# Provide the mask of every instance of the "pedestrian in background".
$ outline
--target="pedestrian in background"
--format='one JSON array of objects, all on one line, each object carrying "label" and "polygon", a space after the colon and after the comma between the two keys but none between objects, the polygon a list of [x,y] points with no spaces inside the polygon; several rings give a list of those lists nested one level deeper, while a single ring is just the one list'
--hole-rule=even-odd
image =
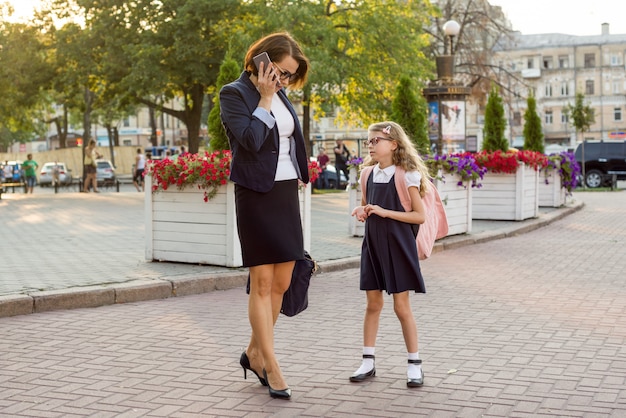
[{"label": "pedestrian in background", "polygon": [[144,174],[146,162],[146,157],[143,153],[141,148],[137,148],[137,154],[135,158],[135,163],[134,167],[135,167],[133,175],[133,183],[136,188],[138,192],[144,191]]},{"label": "pedestrian in background", "polygon": [[317,160],[320,170],[320,174],[318,180],[318,189],[328,189],[329,187],[326,168],[331,158],[326,154],[324,147],[320,147],[318,157],[317,155]]},{"label": "pedestrian in background", "polygon": [[336,188],[341,190],[341,172],[343,172],[349,183],[349,172],[347,162],[350,158],[351,155],[348,149],[342,140],[336,140],[336,146],[334,147],[335,161],[336,174],[337,178]]},{"label": "pedestrian in background", "polygon": [[[249,47],[244,60],[244,71],[237,80],[224,86],[220,92],[221,118],[227,134],[232,152],[231,173],[230,178],[235,184],[236,215],[244,266],[249,267],[250,287],[248,314],[252,330],[250,343],[239,359],[246,378],[246,370],[252,371],[263,385],[268,385],[270,397],[289,399],[291,394],[274,352],[274,327],[280,311],[284,292],[289,288],[296,259],[304,259],[303,236],[300,215],[298,193],[298,179],[308,184],[308,162],[304,138],[296,112],[286,94],[285,87],[293,89],[302,87],[306,81],[309,63],[297,42],[287,33],[274,33],[259,40]],[[260,62],[258,69],[253,57],[266,52],[270,62]]]},{"label": "pedestrian in background", "polygon": [[[363,361],[361,365],[349,379],[353,382],[361,382],[375,375],[375,346],[380,316],[383,306],[383,291],[393,295],[394,310],[400,322],[408,354],[407,387],[423,386],[424,377],[418,350],[418,334],[409,299],[409,291],[425,293],[425,287],[418,260],[415,229],[425,221],[425,212],[421,197],[431,188],[428,170],[401,126],[393,122],[381,122],[369,126],[367,144],[369,155],[364,162],[365,166],[374,166],[367,180],[366,192],[360,206],[353,209],[352,215],[365,222],[365,232],[362,246],[360,280],[360,289],[366,291],[367,304],[364,321]],[[404,211],[395,185],[394,176],[404,174],[411,202],[411,212]]]},{"label": "pedestrian in background", "polygon": [[36,173],[38,166],[37,162],[32,159],[32,154],[27,154],[27,160],[22,163],[22,169],[24,170],[24,174],[26,183],[26,189],[27,193],[31,193],[32,194],[37,180]]},{"label": "pedestrian in background", "polygon": [[88,145],[85,149],[84,165],[84,169],[86,174],[84,187],[83,188],[83,192],[88,192],[91,186],[93,188],[95,193],[99,193],[97,182],[97,164],[96,160],[103,156],[96,151],[96,142],[94,139],[90,139]]}]

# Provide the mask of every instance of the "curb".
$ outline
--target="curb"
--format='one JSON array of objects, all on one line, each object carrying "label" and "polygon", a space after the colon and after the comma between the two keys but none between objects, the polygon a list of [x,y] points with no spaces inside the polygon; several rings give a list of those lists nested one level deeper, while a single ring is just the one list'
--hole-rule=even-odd
[{"label": "curb", "polygon": [[[203,276],[179,278],[168,280],[136,280],[108,285],[77,287],[55,290],[0,296],[0,318],[59,310],[89,308],[108,305],[178,297],[242,287],[246,285],[248,272],[237,272],[215,273]],[[447,237],[435,243],[432,254],[465,246],[514,236],[527,233],[550,224],[584,208],[584,202],[577,202],[568,207],[542,214],[538,218],[530,219],[523,224],[509,226],[502,229],[481,232],[476,234]],[[319,261],[320,273],[328,273],[360,267],[360,255],[336,260]]]}]

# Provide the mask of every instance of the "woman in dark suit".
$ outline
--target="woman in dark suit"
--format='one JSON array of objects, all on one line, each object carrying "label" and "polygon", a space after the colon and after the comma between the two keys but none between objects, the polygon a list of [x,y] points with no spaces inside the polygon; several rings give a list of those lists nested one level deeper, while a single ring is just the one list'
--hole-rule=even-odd
[{"label": "woman in dark suit", "polygon": [[[273,330],[279,314],[284,292],[288,289],[296,259],[304,259],[303,239],[298,198],[298,179],[308,184],[308,162],[303,135],[297,115],[285,92],[284,87],[297,88],[304,86],[310,64],[296,41],[288,33],[275,33],[258,40],[249,49],[245,57],[244,71],[236,81],[224,86],[220,92],[221,117],[228,137],[232,153],[231,180],[236,183],[235,190],[237,221],[244,265],[250,269],[250,291],[248,312],[252,333],[249,345],[239,358],[246,378],[246,370],[252,371],[263,385],[268,385],[271,397],[289,399],[291,394],[274,353]],[[268,52],[271,63],[255,65],[254,57],[263,52]]]}]

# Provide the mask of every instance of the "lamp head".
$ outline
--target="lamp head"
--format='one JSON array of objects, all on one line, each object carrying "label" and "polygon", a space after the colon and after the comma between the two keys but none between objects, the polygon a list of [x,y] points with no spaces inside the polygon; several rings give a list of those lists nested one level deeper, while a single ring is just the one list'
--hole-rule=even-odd
[{"label": "lamp head", "polygon": [[459,23],[454,20],[448,20],[443,26],[443,30],[446,36],[448,36],[453,37],[458,35],[460,31],[460,27]]}]

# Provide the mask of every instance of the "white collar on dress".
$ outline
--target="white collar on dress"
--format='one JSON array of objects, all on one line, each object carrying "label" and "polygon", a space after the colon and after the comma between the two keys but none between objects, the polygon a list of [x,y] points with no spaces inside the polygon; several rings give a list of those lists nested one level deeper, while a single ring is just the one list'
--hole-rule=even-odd
[{"label": "white collar on dress", "polygon": [[374,167],[373,171],[374,175],[375,176],[382,172],[386,177],[387,178],[389,178],[394,175],[396,170],[396,166],[392,165],[384,169],[379,168],[381,167],[377,163]]}]

